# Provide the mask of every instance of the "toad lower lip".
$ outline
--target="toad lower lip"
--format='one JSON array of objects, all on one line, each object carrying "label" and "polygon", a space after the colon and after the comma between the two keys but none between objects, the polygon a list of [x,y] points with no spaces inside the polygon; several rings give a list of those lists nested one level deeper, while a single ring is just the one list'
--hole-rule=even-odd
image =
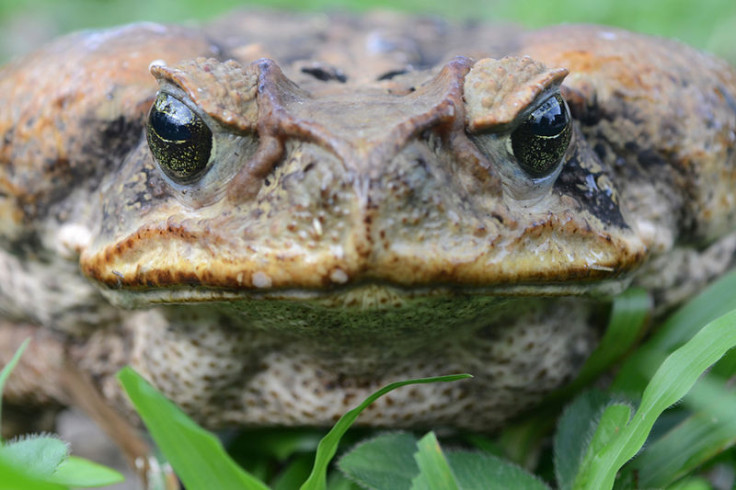
[{"label": "toad lower lip", "polygon": [[114,304],[128,308],[137,308],[161,304],[229,303],[233,304],[254,302],[296,302],[331,309],[392,309],[409,307],[414,301],[446,300],[450,298],[493,298],[575,296],[612,296],[624,290],[631,281],[627,278],[598,281],[570,283],[521,284],[491,287],[441,286],[418,288],[408,288],[395,285],[371,283],[323,289],[284,289],[268,291],[218,289],[203,287],[156,288],[140,289],[106,289],[101,292]]}]

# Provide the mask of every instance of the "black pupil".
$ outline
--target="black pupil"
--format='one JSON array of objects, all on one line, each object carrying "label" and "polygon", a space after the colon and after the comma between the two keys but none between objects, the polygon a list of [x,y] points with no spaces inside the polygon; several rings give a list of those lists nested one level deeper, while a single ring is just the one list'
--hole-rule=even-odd
[{"label": "black pupil", "polygon": [[572,130],[565,104],[561,96],[556,94],[548,98],[535,110],[511,133],[511,141],[513,153],[523,171],[532,178],[541,178],[551,174],[559,165],[569,145]]},{"label": "black pupil", "polygon": [[561,133],[567,125],[567,117],[564,107],[555,97],[551,97],[529,116],[528,122],[531,132],[538,136],[552,137]]},{"label": "black pupil", "polygon": [[158,96],[149,114],[147,137],[150,148],[162,171],[177,182],[182,183],[193,182],[207,167],[213,147],[213,137],[212,132],[200,116],[192,109],[172,95],[162,92]]},{"label": "black pupil", "polygon": [[156,105],[156,110],[152,111],[150,118],[150,123],[152,127],[161,138],[170,141],[186,141],[193,137],[191,130],[194,114],[186,105],[172,97],[162,97],[157,100]]}]

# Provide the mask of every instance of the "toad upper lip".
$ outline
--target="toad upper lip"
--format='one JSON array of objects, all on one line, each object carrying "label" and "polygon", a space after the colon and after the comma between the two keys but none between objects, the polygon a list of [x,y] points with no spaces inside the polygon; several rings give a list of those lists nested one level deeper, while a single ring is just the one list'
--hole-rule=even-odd
[{"label": "toad upper lip", "polygon": [[81,254],[81,268],[87,276],[112,289],[144,290],[189,287],[246,292],[257,292],[287,290],[326,291],[339,287],[367,283],[391,284],[401,288],[417,289],[441,286],[468,288],[498,288],[534,285],[588,284],[626,277],[646,258],[646,247],[632,235],[614,236],[577,228],[570,220],[557,222],[553,221],[517,232],[515,236],[500,238],[440,234],[436,238],[420,240],[404,235],[390,242],[375,242],[361,234],[359,229],[346,233],[340,245],[326,239],[317,240],[309,247],[296,244],[288,238],[270,237],[268,242],[238,241],[213,225],[199,230],[146,226],[113,244],[97,249],[90,247]]},{"label": "toad upper lip", "polygon": [[214,291],[224,291],[236,295],[302,291],[320,294],[365,284],[386,284],[406,290],[419,290],[445,287],[473,290],[542,290],[545,286],[558,291],[596,288],[596,284],[628,277],[644,257],[644,252],[636,248],[618,248],[604,239],[590,241],[590,249],[576,254],[560,253],[552,247],[523,249],[501,253],[493,248],[482,250],[460,262],[431,253],[431,244],[423,251],[421,246],[391,249],[382,255],[366,257],[358,253],[335,253],[335,249],[312,250],[309,255],[265,251],[258,255],[229,251],[228,256],[218,255],[205,248],[192,247],[186,239],[169,237],[162,241],[161,235],[138,232],[127,240],[105,248],[96,253],[83,252],[81,266],[86,275],[110,288],[137,291],[191,289],[191,298],[206,290],[202,297],[212,297]]}]

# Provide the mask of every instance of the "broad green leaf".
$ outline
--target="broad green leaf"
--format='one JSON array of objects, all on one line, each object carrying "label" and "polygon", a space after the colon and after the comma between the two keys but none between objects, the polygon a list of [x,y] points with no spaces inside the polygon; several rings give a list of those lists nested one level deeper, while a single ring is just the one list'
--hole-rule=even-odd
[{"label": "broad green leaf", "polygon": [[416,461],[419,468],[419,474],[413,478],[412,483],[411,490],[460,490],[458,484],[448,462],[441,449],[434,433],[430,432],[420,439],[417,444],[418,450],[414,455]]},{"label": "broad green leaf", "polygon": [[130,367],[124,367],[117,376],[160,449],[189,490],[205,490],[215,488],[223,490],[267,490],[266,485],[245,472],[229,457],[218,440],[211,434],[198,426],[175,405],[162,395]]},{"label": "broad green leaf", "polygon": [[[0,420],[2,420],[2,396],[4,389],[4,387],[8,377],[19,361],[21,356],[28,346],[30,342],[30,338],[24,341],[17,350],[14,355],[10,362],[0,370]],[[2,441],[2,437],[0,437],[0,442]]]},{"label": "broad green leaf", "polygon": [[612,488],[616,474],[621,467],[638,452],[644,443],[655,421],[664,410],[684,396],[706,369],[714,363],[736,344],[736,311],[732,311],[707,325],[689,341],[670,355],[661,365],[644,391],[641,403],[630,423],[623,428],[618,436],[589,459],[590,464],[582,468],[580,477],[576,481],[575,488],[587,488],[601,490]]},{"label": "broad green leaf", "polygon": [[[359,445],[340,459],[339,468],[364,488],[384,490],[402,490],[411,488],[412,479],[420,473],[414,454],[417,450],[417,440],[415,436],[405,433],[391,433],[382,435]],[[483,489],[523,489],[537,490],[549,489],[545,484],[518,466],[495,456],[475,451],[454,451],[446,454],[446,458],[458,485],[462,490]]]},{"label": "broad green leaf", "polygon": [[327,482],[327,490],[363,490],[363,488],[358,485],[350,480],[344,475],[338,471],[333,471],[328,475]]},{"label": "broad green leaf", "polygon": [[489,454],[466,451],[453,451],[446,454],[447,459],[458,484],[462,490],[508,490],[512,489],[535,490],[549,490],[548,486],[541,480],[514,464]]},{"label": "broad green leaf", "polygon": [[613,401],[610,395],[596,390],[592,390],[581,394],[569,405],[565,409],[558,422],[554,440],[554,462],[557,484],[561,490],[570,490],[592,439],[599,419],[604,407]]},{"label": "broad green leaf", "polygon": [[320,442],[318,447],[314,466],[309,478],[302,486],[301,490],[321,490],[325,488],[326,475],[327,467],[334,456],[341,438],[366,407],[382,396],[398,388],[413,384],[421,384],[441,382],[451,382],[473,377],[468,374],[459,374],[444,376],[409,380],[392,383],[373,393],[357,407],[345,413],[328,433]]},{"label": "broad green leaf", "polygon": [[412,479],[419,473],[419,469],[413,456],[417,449],[417,439],[413,434],[396,432],[382,435],[362,443],[340,458],[338,465],[339,469],[353,480],[365,487],[384,490],[410,490]]},{"label": "broad green leaf", "polygon": [[611,391],[640,394],[646,387],[648,380],[667,355],[686,342],[703,326],[736,308],[736,271],[732,271],[709,286],[693,299],[682,306],[665,320],[648,341],[638,348],[622,365],[611,387]]},{"label": "broad green leaf", "polygon": [[18,440],[7,442],[0,448],[0,453],[5,460],[12,462],[22,468],[28,473],[40,478],[49,478],[65,460],[69,454],[68,444],[55,437],[45,436],[29,436]]},{"label": "broad green leaf", "polygon": [[54,483],[47,482],[31,475],[26,472],[23,467],[14,462],[6,460],[5,455],[0,453],[0,490],[66,490],[68,487]]},{"label": "broad green leaf", "polygon": [[123,475],[112,469],[94,462],[81,458],[73,456],[69,456],[65,462],[61,464],[57,470],[49,479],[49,481],[69,486],[86,488],[89,487],[98,487],[116,484],[124,481]]}]

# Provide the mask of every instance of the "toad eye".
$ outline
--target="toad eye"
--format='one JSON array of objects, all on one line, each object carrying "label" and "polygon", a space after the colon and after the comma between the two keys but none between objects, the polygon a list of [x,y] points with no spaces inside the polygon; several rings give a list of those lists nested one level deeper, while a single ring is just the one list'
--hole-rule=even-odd
[{"label": "toad eye", "polygon": [[210,158],[213,142],[212,132],[200,116],[177,98],[164,92],[158,94],[155,102],[150,110],[147,127],[147,138],[149,146],[162,171],[175,181],[181,183],[190,183],[202,174]]},{"label": "toad eye", "polygon": [[532,178],[542,178],[552,173],[557,167],[565,153],[569,144],[571,136],[571,126],[570,117],[565,103],[560,95],[556,94],[548,98],[536,109],[525,120],[511,135],[511,147],[520,167]]}]

